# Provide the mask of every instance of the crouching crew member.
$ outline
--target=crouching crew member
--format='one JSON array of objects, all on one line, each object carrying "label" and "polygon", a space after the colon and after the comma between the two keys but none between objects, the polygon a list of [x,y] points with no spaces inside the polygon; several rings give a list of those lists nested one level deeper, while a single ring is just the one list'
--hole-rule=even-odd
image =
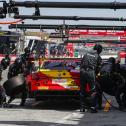
[{"label": "crouching crew member", "polygon": [[122,73],[123,72],[120,67],[120,64],[118,63],[116,63],[116,59],[114,57],[111,57],[108,59],[108,63],[103,65],[103,66],[100,71],[101,79],[103,81],[102,84],[100,84],[101,87],[103,91],[104,91],[110,95],[115,96],[118,104],[119,104],[119,109],[121,110],[125,109],[124,102],[123,100],[124,96],[126,93],[125,79]]},{"label": "crouching crew member", "polygon": [[[102,51],[102,46],[98,44],[96,44],[93,48],[93,49],[88,52],[85,53],[83,57],[81,62],[80,75],[80,111],[83,112],[84,112],[87,107],[89,107],[91,111],[91,113],[95,113],[97,112],[96,105],[96,94],[97,96],[96,87],[96,75],[99,71],[99,68],[101,64],[102,59],[101,58],[99,55]],[[86,87],[88,83],[89,84],[90,90],[89,92],[86,91]]]},{"label": "crouching crew member", "polygon": [[[16,76],[20,74],[23,74],[24,70],[22,63],[22,59],[21,58],[17,58],[14,63],[10,65],[8,73],[8,79],[12,79],[11,78]],[[23,87],[21,92],[18,93],[22,93],[21,101],[20,105],[23,106],[24,106],[27,96],[27,87],[25,82],[24,85],[24,89]],[[15,93],[13,96],[13,93],[11,97],[10,95],[10,98],[8,102],[9,103],[11,103],[15,98]]]}]

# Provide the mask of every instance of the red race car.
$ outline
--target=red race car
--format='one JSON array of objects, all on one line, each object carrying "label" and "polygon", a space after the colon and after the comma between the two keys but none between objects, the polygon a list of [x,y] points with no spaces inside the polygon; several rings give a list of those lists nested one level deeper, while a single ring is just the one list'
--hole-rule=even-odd
[{"label": "red race car", "polygon": [[29,96],[37,99],[41,99],[47,97],[45,98],[53,97],[57,97],[61,96],[66,97],[64,96],[71,97],[77,97],[79,96],[79,92],[80,88],[79,89],[80,81],[80,59],[72,59],[68,58],[66,59],[49,59],[44,61],[42,66],[41,66],[39,70],[29,75],[28,74],[27,80],[28,82]]}]

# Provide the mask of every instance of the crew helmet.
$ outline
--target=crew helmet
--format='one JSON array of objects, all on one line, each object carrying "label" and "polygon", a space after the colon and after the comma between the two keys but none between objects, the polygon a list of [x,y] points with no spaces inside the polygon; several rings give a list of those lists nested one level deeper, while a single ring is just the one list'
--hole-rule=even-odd
[{"label": "crew helmet", "polygon": [[114,57],[110,57],[108,60],[108,62],[113,63],[111,64],[115,64],[116,61]]},{"label": "crew helmet", "polygon": [[97,51],[99,55],[102,51],[102,46],[100,44],[96,44],[93,49],[96,50],[97,50]]},{"label": "crew helmet", "polygon": [[5,70],[10,64],[10,59],[6,57],[1,60],[1,64]]},{"label": "crew helmet", "polygon": [[14,65],[21,66],[22,64],[22,59],[20,58],[16,58],[14,63],[16,64]]}]

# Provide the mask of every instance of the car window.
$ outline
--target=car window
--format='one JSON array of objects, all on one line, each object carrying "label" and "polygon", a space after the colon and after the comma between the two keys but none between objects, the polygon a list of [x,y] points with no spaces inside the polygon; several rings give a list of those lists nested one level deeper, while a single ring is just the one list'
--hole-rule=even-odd
[{"label": "car window", "polygon": [[64,67],[62,63],[63,62],[46,62],[44,63],[42,68],[45,69],[60,69]]},{"label": "car window", "polygon": [[79,62],[71,61],[53,61],[55,62],[51,61],[53,62],[49,61],[48,61],[44,62],[44,63],[42,67],[42,69],[51,69],[62,70],[67,69],[65,70],[75,69],[79,69],[80,67],[80,63]]}]

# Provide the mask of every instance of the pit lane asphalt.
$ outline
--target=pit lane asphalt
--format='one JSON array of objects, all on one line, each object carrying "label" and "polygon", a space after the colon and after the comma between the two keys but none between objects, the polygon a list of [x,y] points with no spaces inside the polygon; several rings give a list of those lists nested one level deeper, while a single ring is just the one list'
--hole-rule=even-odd
[{"label": "pit lane asphalt", "polygon": [[46,102],[40,101],[37,102],[33,100],[35,99],[27,99],[26,106],[22,107],[19,106],[20,100],[21,99],[16,99],[11,103],[11,107],[9,108],[0,108],[0,126],[125,126],[126,124],[126,120],[125,116],[126,114],[125,112],[121,112],[112,108],[111,108],[109,112],[104,112],[103,110],[99,110],[98,113],[94,114],[92,114],[88,111],[84,113],[79,112],[79,102],[72,100],[63,100],[58,101],[54,100],[44,101]]},{"label": "pit lane asphalt", "polygon": [[[0,126],[126,126],[126,113],[116,110],[113,108],[111,108],[109,112],[104,112],[103,110],[99,110],[98,113],[94,114],[92,114],[88,111],[84,113],[80,113],[79,110],[79,102],[75,100],[56,100],[40,101],[36,101],[33,99],[27,99],[26,104],[26,106],[22,107],[19,106],[20,102],[20,99],[16,99],[11,103],[11,107],[0,108]],[[114,98],[109,96],[106,97],[109,99],[111,99],[112,103],[112,104],[117,105],[117,104]],[[8,71],[4,71],[3,74],[3,79],[1,83],[5,81],[6,79],[6,72]],[[104,100],[103,103],[103,107],[105,103],[105,101]]]}]

